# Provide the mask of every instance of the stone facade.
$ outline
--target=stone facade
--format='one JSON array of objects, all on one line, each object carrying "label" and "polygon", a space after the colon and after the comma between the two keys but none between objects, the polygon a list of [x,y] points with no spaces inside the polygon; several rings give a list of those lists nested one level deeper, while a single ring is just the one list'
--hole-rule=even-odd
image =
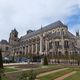
[{"label": "stone facade", "polygon": [[1,50],[2,48],[2,55],[5,56],[9,56],[10,54],[10,49],[9,51],[10,46],[8,42],[5,40],[1,40],[0,45]]},{"label": "stone facade", "polygon": [[57,52],[62,54],[66,54],[66,53],[70,54],[74,52],[75,52],[79,53],[80,51],[80,38],[78,34],[79,33],[75,33],[78,35],[76,36],[74,35],[68,31],[68,27],[61,22],[62,21],[58,21],[56,22],[51,24],[44,27],[41,27],[41,29],[34,31],[31,30],[27,31],[27,34],[19,38],[18,37],[18,31],[17,33],[16,29],[12,30],[10,34],[9,41],[9,45],[8,43],[9,49],[10,56],[11,55],[25,55],[29,54],[38,55],[44,55],[42,54],[52,55],[56,53]]}]

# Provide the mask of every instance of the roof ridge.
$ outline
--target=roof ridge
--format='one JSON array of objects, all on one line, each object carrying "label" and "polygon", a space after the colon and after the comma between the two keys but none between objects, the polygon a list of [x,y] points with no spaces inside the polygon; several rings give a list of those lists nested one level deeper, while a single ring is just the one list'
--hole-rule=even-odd
[{"label": "roof ridge", "polygon": [[[42,30],[43,32],[46,31],[50,30],[54,28],[56,28],[60,26],[61,27],[67,27],[67,26],[63,24],[60,20],[57,21],[43,27]],[[41,28],[37,30],[36,30],[33,32],[29,34],[27,34],[21,37],[24,38],[28,38],[32,36],[40,33],[41,29]]]}]

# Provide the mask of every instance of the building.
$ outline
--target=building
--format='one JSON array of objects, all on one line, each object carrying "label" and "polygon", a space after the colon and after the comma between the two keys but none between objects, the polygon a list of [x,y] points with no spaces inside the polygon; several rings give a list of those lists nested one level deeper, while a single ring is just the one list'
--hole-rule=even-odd
[{"label": "building", "polygon": [[[18,38],[18,33],[16,29],[12,30],[10,34],[9,41],[10,42],[3,41],[0,42],[0,45],[3,46],[3,45],[6,44],[4,45],[10,47],[8,48],[9,52],[9,55],[15,55],[15,56],[31,54],[32,55],[42,55],[44,54],[53,56],[52,55],[56,54],[54,53],[62,54],[66,54],[79,53],[80,51],[80,39],[79,32],[76,32],[76,36],[72,34],[72,33],[68,31],[68,27],[60,21],[56,21],[58,22],[55,22],[44,27],[41,27],[41,29],[35,31],[31,30],[28,30],[26,34],[27,35],[21,36],[22,37]],[[6,46],[6,51],[7,49],[7,48]],[[5,51],[4,49],[3,52]],[[4,44],[3,43],[4,42]]]},{"label": "building", "polygon": [[9,56],[10,54],[9,48],[10,48],[9,44],[7,40],[1,40],[0,44],[0,48],[1,48],[3,52],[2,53],[3,57],[5,54],[5,56]]}]

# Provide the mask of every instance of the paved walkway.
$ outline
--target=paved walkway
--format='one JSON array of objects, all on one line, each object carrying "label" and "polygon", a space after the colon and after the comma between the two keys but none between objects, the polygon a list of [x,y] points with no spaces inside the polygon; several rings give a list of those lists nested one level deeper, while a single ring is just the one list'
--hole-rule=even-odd
[{"label": "paved walkway", "polygon": [[11,66],[18,65],[29,64],[39,64],[41,63],[33,62],[29,62],[31,63],[26,62],[22,62],[20,63],[5,63],[2,65],[7,66]]},{"label": "paved walkway", "polygon": [[62,76],[55,79],[56,80],[63,80],[68,77],[76,73],[78,71],[74,71],[72,72],[71,72]]},{"label": "paved walkway", "polygon": [[70,68],[62,68],[64,69],[59,69],[47,72],[39,74],[38,76],[37,74],[37,78],[50,74],[61,71],[68,69]]},{"label": "paved walkway", "polygon": [[29,63],[26,62],[22,62],[24,63],[5,63],[3,64],[4,66],[15,65],[27,64]]}]

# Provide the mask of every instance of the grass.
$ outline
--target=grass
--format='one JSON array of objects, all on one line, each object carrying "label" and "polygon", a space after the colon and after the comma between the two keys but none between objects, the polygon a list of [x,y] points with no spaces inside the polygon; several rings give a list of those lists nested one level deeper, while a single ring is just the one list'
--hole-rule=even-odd
[{"label": "grass", "polygon": [[1,72],[2,75],[1,80],[8,80],[8,77],[4,74],[7,72],[13,72],[18,70],[14,68],[8,68],[4,67],[4,69],[1,69],[2,73]]},{"label": "grass", "polygon": [[61,71],[47,75],[39,78],[41,80],[52,80],[59,77],[64,75],[68,73],[74,71],[71,69],[66,69],[68,70]]},{"label": "grass", "polygon": [[[67,66],[66,67],[63,65],[62,65],[50,64],[52,65],[44,66],[44,68],[42,68],[32,69],[38,74],[39,74],[51,71],[64,68],[69,67],[69,69],[62,71],[56,72],[42,77],[39,77],[39,80],[54,80],[54,79],[64,75],[73,71],[77,71],[77,73],[69,77],[64,79],[65,80],[80,80],[80,67],[76,67],[75,69],[75,67],[71,67]],[[5,72],[13,72],[18,70],[14,68],[13,68],[4,68],[5,70]],[[21,71],[21,73],[17,74],[16,75],[15,73],[16,77],[20,74],[22,73]],[[22,71],[24,72],[28,71],[27,72],[30,70],[25,70],[27,71]],[[4,78],[3,80],[5,80]]]},{"label": "grass", "polygon": [[59,69],[66,68],[65,66],[59,65],[54,65],[56,66],[51,66],[43,68],[37,69],[35,70],[37,74],[39,74],[51,71]]},{"label": "grass", "polygon": [[1,80],[8,80],[8,78],[6,77],[2,77]]},{"label": "grass", "polygon": [[4,72],[10,72],[17,71],[17,69],[13,68],[4,68]]},{"label": "grass", "polygon": [[51,67],[60,66],[60,64],[49,64],[47,65],[40,65],[40,68],[47,68]]},{"label": "grass", "polygon": [[80,80],[80,68],[75,68],[74,70],[78,72],[64,79],[65,80]]},{"label": "grass", "polygon": [[72,75],[72,76],[66,78],[63,80],[80,80],[80,68],[78,67],[74,68],[76,67],[70,67],[69,69],[62,71],[61,71],[47,75],[39,78],[41,80],[53,80],[59,77],[64,75],[73,71],[77,71],[77,73]]},{"label": "grass", "polygon": [[44,66],[50,67],[55,66],[59,66],[61,64],[49,64],[47,65],[41,65]]}]

